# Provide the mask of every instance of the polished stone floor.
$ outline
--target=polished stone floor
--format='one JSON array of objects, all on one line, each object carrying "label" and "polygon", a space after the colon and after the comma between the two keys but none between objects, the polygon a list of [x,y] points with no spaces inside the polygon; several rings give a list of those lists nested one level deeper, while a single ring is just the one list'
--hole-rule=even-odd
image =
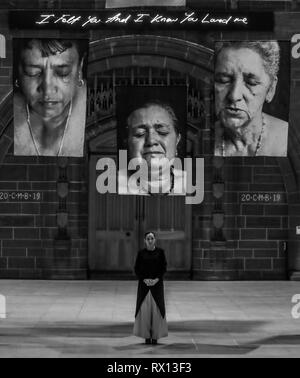
[{"label": "polished stone floor", "polygon": [[133,321],[137,283],[133,281],[11,281],[0,281],[0,293],[6,297],[6,319],[0,319],[0,357],[48,357],[52,358],[69,357],[73,358],[84,357],[141,357],[170,357],[174,358],[209,357],[300,357],[300,319],[293,319],[291,312],[293,305],[291,301],[293,296],[300,293],[300,282],[166,282],[167,315],[169,327],[169,337],[161,340],[158,346],[148,346],[143,344],[143,340],[132,336]]}]

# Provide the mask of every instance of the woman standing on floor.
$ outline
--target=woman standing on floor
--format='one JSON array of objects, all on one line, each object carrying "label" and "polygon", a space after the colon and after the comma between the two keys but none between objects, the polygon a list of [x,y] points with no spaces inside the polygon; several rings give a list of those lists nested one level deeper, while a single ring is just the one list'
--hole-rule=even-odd
[{"label": "woman standing on floor", "polygon": [[167,264],[164,251],[156,246],[156,238],[154,232],[149,232],[145,234],[145,241],[146,247],[138,253],[135,265],[135,273],[139,280],[136,309],[134,331],[134,335],[145,339],[146,344],[157,345],[157,340],[168,335],[168,329],[166,319],[166,314],[164,296],[164,290],[163,277],[167,269]]}]

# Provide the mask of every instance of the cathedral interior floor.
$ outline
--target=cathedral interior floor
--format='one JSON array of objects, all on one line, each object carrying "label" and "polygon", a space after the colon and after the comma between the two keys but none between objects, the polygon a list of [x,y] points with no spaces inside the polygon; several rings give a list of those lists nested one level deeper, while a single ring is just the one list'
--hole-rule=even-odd
[{"label": "cathedral interior floor", "polygon": [[36,358],[40,357],[59,358],[101,357],[106,358],[159,358],[244,357],[300,357],[300,319],[292,317],[292,297],[296,294],[300,294],[300,282],[233,282],[169,281],[165,282],[167,317],[169,328],[169,337],[159,340],[158,346],[144,345],[144,341],[132,335],[136,299],[137,281],[46,281],[0,280],[0,294],[6,298],[6,318],[0,318],[0,358]]}]

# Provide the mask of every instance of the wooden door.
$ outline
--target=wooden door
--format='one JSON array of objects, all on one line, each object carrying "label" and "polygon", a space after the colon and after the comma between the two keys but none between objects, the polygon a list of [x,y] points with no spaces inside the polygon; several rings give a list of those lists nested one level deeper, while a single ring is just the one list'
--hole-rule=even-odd
[{"label": "wooden door", "polygon": [[97,276],[110,278],[111,275],[132,275],[136,252],[138,249],[139,222],[138,222],[136,198],[133,196],[121,196],[117,194],[99,194],[96,189],[96,163],[100,156],[91,156],[90,161],[89,219],[89,268],[92,278],[97,278]]},{"label": "wooden door", "polygon": [[141,196],[110,194],[98,194],[96,188],[96,164],[101,155],[92,155],[90,159],[89,220],[89,269],[91,278],[116,278],[133,277],[133,269],[137,251],[144,246],[144,232],[151,230],[157,234],[158,245],[165,250],[168,263],[169,276],[175,278],[189,278],[191,271],[191,205],[185,205],[185,197],[179,196]]}]

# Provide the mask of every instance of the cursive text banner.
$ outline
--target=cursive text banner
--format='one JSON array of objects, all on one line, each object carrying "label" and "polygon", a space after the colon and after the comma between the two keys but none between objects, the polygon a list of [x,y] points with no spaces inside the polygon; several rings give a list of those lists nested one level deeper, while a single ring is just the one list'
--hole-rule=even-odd
[{"label": "cursive text banner", "polygon": [[48,10],[46,11],[33,12],[23,11],[12,11],[10,14],[10,27],[20,29],[73,29],[80,30],[121,28],[148,29],[167,29],[171,28],[176,29],[221,30],[255,30],[268,31],[273,30],[274,23],[273,14],[269,12],[251,13],[222,13],[210,11],[206,11],[202,12],[190,10],[182,11],[172,11],[168,10],[164,11],[152,10],[137,11],[121,10],[108,10],[91,13],[86,11],[52,12]]}]

